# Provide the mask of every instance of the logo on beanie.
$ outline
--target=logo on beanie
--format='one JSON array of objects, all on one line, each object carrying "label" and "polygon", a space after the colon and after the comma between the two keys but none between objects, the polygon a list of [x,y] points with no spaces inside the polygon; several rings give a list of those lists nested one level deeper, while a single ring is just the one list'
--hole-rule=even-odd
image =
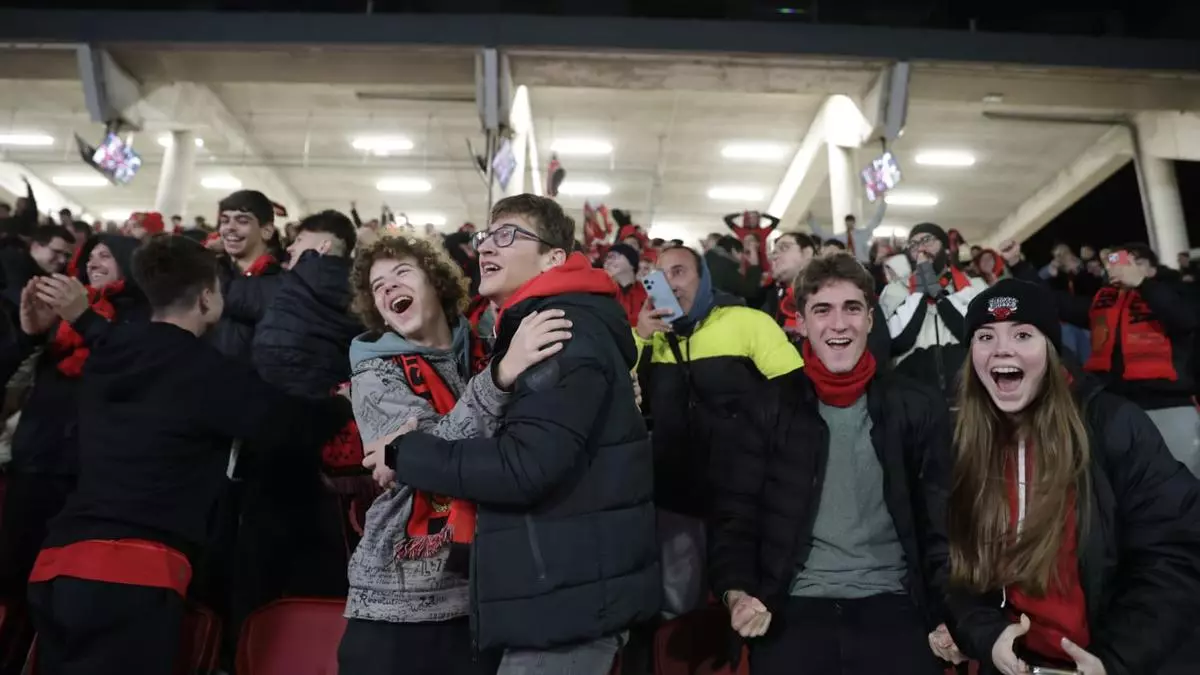
[{"label": "logo on beanie", "polygon": [[987,306],[988,313],[997,321],[1004,321],[1010,317],[1018,308],[1018,302],[1015,297],[998,297],[990,299]]}]

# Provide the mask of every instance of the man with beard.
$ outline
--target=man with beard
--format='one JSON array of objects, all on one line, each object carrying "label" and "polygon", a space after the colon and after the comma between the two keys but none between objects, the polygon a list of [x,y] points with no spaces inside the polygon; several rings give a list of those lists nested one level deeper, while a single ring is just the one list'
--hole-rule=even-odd
[{"label": "man with beard", "polygon": [[898,371],[942,390],[948,402],[955,399],[957,374],[966,356],[965,313],[971,299],[987,287],[981,279],[970,277],[950,263],[950,238],[942,228],[932,223],[921,223],[910,231],[907,253],[916,270],[908,278],[893,281],[884,290],[879,300],[892,340],[891,351]]},{"label": "man with beard", "polygon": [[795,284],[805,367],[768,382],[743,400],[737,415],[720,425],[712,469],[715,485],[709,568],[714,589],[729,609],[732,629],[750,644],[751,675],[781,675],[795,672],[799,663],[807,675],[935,675],[940,672],[926,635],[940,624],[947,555],[944,522],[951,467],[950,430],[944,401],[935,391],[878,370],[866,343],[872,322],[874,280],[849,253],[813,259]]}]

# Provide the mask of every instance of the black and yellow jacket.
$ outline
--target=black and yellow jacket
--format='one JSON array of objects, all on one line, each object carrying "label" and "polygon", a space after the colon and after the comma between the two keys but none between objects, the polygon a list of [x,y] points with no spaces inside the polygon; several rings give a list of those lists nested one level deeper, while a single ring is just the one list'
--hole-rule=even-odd
[{"label": "black and yellow jacket", "polygon": [[715,420],[728,415],[732,405],[764,381],[803,367],[799,353],[770,315],[752,308],[717,304],[692,332],[691,337],[657,332],[649,341],[635,334],[642,361],[638,370],[643,393],[643,406],[653,421],[652,439],[655,456],[655,502],[660,508],[701,518],[707,515],[710,499],[708,468]]}]

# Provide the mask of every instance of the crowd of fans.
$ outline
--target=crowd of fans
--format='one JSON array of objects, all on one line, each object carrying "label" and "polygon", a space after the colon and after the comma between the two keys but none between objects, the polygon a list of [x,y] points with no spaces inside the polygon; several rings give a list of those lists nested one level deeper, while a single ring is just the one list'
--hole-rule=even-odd
[{"label": "crowd of fans", "polygon": [[[285,596],[344,598],[347,622],[337,659],[343,675],[645,673],[668,659],[725,663],[756,675],[932,673],[970,662],[983,673],[1183,674],[1200,670],[1200,415],[1197,404],[1198,268],[1183,255],[1171,270],[1144,244],[1056,249],[1045,268],[1031,266],[1016,241],[986,250],[933,223],[916,224],[904,240],[873,237],[883,207],[864,228],[849,216],[843,235],[781,229],[779,219],[752,211],[733,215],[697,249],[648,237],[627,212],[585,207],[582,231],[553,199],[520,194],[495,204],[487,228],[416,232],[387,210],[371,221],[329,210],[283,224],[286,212],[260,192],[243,190],[220,201],[216,227],[140,212],[118,227],[76,222],[69,211],[43,223],[32,191],[12,208],[0,204],[0,366],[6,386],[5,493],[0,534],[0,587],[7,616],[29,615],[36,630],[39,673],[173,673],[187,603],[202,603],[224,619],[223,668],[231,673],[239,626],[257,609]],[[682,313],[655,306],[640,280],[660,270]],[[715,618],[717,639],[687,639],[687,628]]]}]

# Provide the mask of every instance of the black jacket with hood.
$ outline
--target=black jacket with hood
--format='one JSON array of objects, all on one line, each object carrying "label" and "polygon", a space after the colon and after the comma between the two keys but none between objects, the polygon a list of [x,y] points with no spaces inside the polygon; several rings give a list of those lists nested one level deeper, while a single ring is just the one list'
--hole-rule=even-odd
[{"label": "black jacket with hood", "polygon": [[282,267],[276,262],[271,262],[258,276],[247,276],[239,270],[229,257],[222,256],[219,272],[224,300],[224,310],[220,322],[206,335],[206,339],[221,353],[247,365],[253,365],[252,350],[257,324],[262,319],[271,300],[282,282]]},{"label": "black jacket with hood", "polygon": [[271,463],[286,463],[295,446],[331,438],[350,403],[340,396],[318,401],[289,397],[261,381],[249,368],[228,359],[190,332],[168,323],[148,322],[114,327],[108,339],[91,354],[84,370],[79,403],[80,455],[78,486],[47,537],[46,546],[60,546],[88,539],[141,538],[168,544],[194,560],[207,538],[214,506],[226,483],[226,471],[233,439],[249,439],[256,452],[272,453]]},{"label": "black jacket with hood", "polygon": [[[1075,373],[1076,394],[1088,432],[1091,461],[1085,485],[1078,492],[1090,496],[1076,521],[1081,524],[1079,547],[1080,580],[1084,590],[1091,643],[1086,649],[1102,661],[1108,675],[1150,675],[1170,666],[1172,673],[1200,673],[1200,662],[1195,655],[1200,637],[1196,629],[1200,610],[1200,482],[1170,454],[1156,428],[1143,411],[1128,401],[1103,390],[1097,378]],[[995,641],[1012,620],[1003,607],[1002,591],[979,595],[952,590],[949,596],[950,628],[961,651],[983,663],[982,674],[995,673],[990,654]],[[1191,654],[1179,650],[1190,642]]]},{"label": "black jacket with hood", "polygon": [[[79,436],[78,423],[78,391],[81,378],[66,375],[58,369],[58,359],[49,345],[38,361],[34,382],[12,441],[13,454],[12,467],[19,472],[73,475],[76,471]],[[102,242],[113,254],[125,283],[124,290],[110,298],[115,311],[115,318],[110,322],[89,307],[72,325],[84,340],[89,349],[93,349],[105,339],[115,324],[148,321],[150,313],[149,305],[135,284],[131,274],[131,257],[139,242],[133,238],[111,235],[101,235],[88,240],[81,252],[81,260],[87,261],[92,249]],[[58,329],[57,323],[45,336],[22,336],[16,347],[26,356],[36,344],[49,342]],[[81,282],[87,285],[87,273],[86,266],[77,273]]]},{"label": "black jacket with hood", "polygon": [[351,341],[365,330],[360,322],[350,311],[352,296],[349,279],[352,262],[348,257],[321,255],[314,251],[306,251],[290,271],[280,275],[278,286],[254,332],[252,356],[256,370],[264,380],[290,394],[312,398],[327,397],[335,387],[350,380],[349,349]]},{"label": "black jacket with hood", "polygon": [[388,448],[387,461],[401,482],[425,491],[476,501],[478,510],[470,576],[473,627],[479,648],[543,648],[584,642],[616,633],[656,615],[660,606],[661,576],[655,529],[652,456],[647,431],[635,402],[630,373],[637,355],[624,311],[612,297],[617,289],[604,272],[592,269],[583,254],[572,254],[565,265],[537,276],[511,299],[499,318],[494,365],[502,359],[520,323],[530,312],[561,308],[573,323],[572,336],[561,352],[521,374],[495,437],[445,441],[423,432],[402,436]]}]

